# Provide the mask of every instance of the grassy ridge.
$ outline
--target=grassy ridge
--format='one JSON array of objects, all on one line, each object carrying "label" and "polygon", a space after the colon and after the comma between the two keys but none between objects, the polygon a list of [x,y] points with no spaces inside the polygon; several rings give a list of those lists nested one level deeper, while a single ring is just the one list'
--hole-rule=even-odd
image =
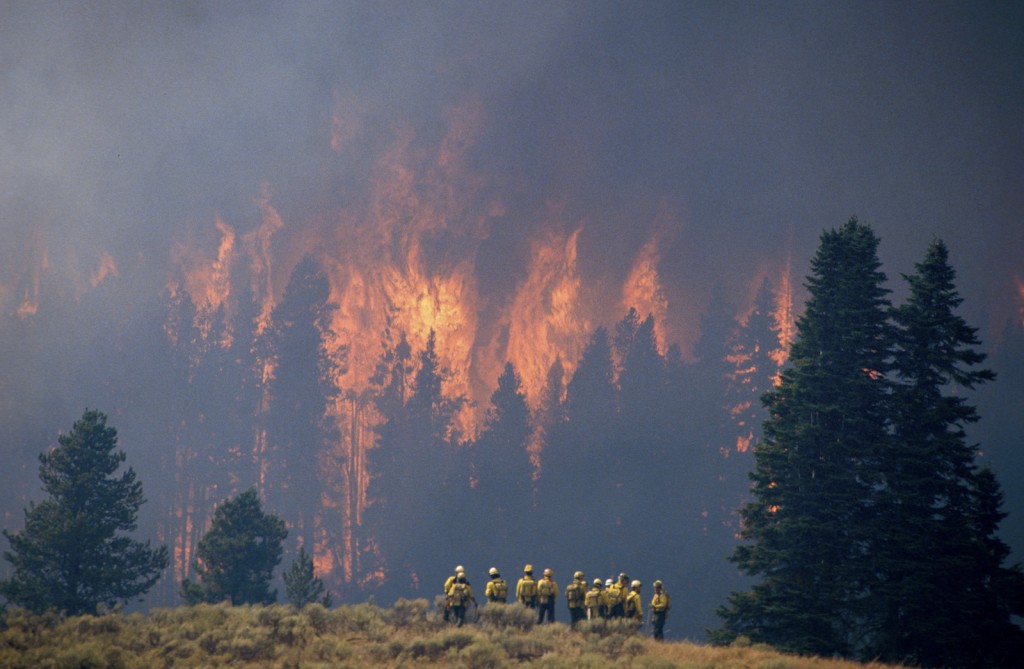
[{"label": "grassy ridge", "polygon": [[7,611],[0,634],[0,669],[121,669],[200,668],[351,669],[371,667],[463,667],[469,669],[498,669],[506,667],[656,669],[846,669],[883,666],[782,655],[766,647],[743,645],[721,648],[685,643],[658,643],[621,624],[585,624],[576,632],[561,624],[534,626],[534,612],[517,605],[482,607],[477,623],[457,629],[442,622],[425,599],[398,601],[391,609],[363,603],[329,610],[315,603],[299,610],[284,605],[252,606],[205,605],[153,610],[148,614],[111,612],[103,615],[63,618],[54,614],[35,615],[19,610]]}]

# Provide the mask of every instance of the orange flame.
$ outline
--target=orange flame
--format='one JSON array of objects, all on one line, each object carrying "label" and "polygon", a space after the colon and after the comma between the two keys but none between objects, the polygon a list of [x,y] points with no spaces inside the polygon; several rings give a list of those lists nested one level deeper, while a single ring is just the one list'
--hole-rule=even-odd
[{"label": "orange flame", "polygon": [[496,340],[490,347],[497,363],[503,358],[512,361],[521,377],[522,388],[532,408],[536,408],[551,365],[560,357],[565,368],[566,379],[571,377],[574,366],[586,342],[591,326],[581,307],[582,287],[577,264],[578,242],[582,229],[582,225],[567,235],[551,232],[531,243],[531,264],[526,278],[518,287],[500,320],[507,326],[508,343],[503,350]]},{"label": "orange flame", "polygon": [[635,261],[624,286],[622,304],[624,313],[635,307],[641,319],[650,314],[655,318],[655,338],[659,351],[666,351],[666,326],[668,310],[668,302],[664,288],[659,277],[657,268],[661,258],[659,250],[660,242],[657,236],[653,236],[643,246]]}]

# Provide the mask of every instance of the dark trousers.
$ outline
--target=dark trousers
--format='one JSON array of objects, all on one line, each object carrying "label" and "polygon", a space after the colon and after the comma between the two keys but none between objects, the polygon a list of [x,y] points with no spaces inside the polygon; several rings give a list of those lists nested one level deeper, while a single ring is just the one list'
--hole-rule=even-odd
[{"label": "dark trousers", "polygon": [[663,640],[664,636],[664,627],[666,619],[666,612],[652,612],[653,638],[659,640]]},{"label": "dark trousers", "polygon": [[584,620],[586,617],[586,610],[582,607],[569,607],[570,619],[570,624],[574,626],[578,622]]},{"label": "dark trousers", "polygon": [[538,608],[539,613],[538,618],[538,623],[543,623],[546,614],[549,622],[554,622],[555,616],[555,605],[554,598],[550,597],[547,602],[539,603]]}]

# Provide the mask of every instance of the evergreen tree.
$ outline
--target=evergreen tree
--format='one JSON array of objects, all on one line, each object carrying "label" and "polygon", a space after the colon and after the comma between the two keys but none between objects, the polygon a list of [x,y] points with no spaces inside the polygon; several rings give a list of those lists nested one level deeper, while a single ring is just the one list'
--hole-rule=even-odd
[{"label": "evergreen tree", "polygon": [[323,583],[320,578],[315,575],[314,565],[311,556],[305,552],[304,548],[300,548],[296,559],[284,573],[283,578],[286,588],[286,598],[289,604],[297,608],[302,608],[308,604],[318,602],[327,607],[331,607],[332,599],[330,593],[326,591]]},{"label": "evergreen tree", "polygon": [[531,483],[532,467],[527,449],[532,431],[529,408],[521,388],[521,379],[510,361],[498,379],[498,387],[492,394],[484,428],[473,448],[477,483],[473,508],[476,519],[466,519],[482,532],[478,554],[481,560],[494,555],[506,555],[517,545],[528,530],[526,522],[531,505]]},{"label": "evergreen tree", "polygon": [[330,332],[330,320],[337,307],[329,302],[330,290],[326,274],[311,257],[306,256],[294,269],[281,301],[274,310],[268,338],[274,361],[273,378],[270,383],[270,406],[267,418],[267,438],[270,461],[268,500],[285,516],[304,545],[315,545],[324,536],[317,536],[317,521],[321,523],[322,533],[329,527],[340,528],[340,523],[323,523],[323,495],[332,492],[326,485],[325,473],[344,466],[332,460],[333,451],[325,446],[341,440],[336,426],[327,414],[339,392],[335,379],[344,369],[347,360],[333,358],[327,348],[326,337]]},{"label": "evergreen tree", "polygon": [[270,588],[273,572],[282,559],[282,543],[288,533],[283,521],[275,515],[265,513],[256,490],[251,488],[217,507],[211,526],[199,542],[194,570],[200,580],[196,583],[187,578],[182,582],[181,595],[186,604],[213,603],[228,600],[234,605],[247,604],[268,604],[276,601],[276,591]]},{"label": "evergreen tree", "polygon": [[740,635],[793,652],[826,655],[853,655],[867,633],[866,594],[874,574],[866,553],[874,537],[874,492],[881,483],[879,462],[889,441],[887,417],[892,334],[888,319],[889,304],[877,254],[878,239],[870,228],[853,219],[839,229],[823,233],[807,284],[810,298],[797,325],[797,337],[790,349],[790,366],[782,372],[780,386],[763,396],[770,418],[763,423],[763,439],[755,448],[755,470],[751,475],[753,500],[741,509],[743,544],[737,546],[731,558],[745,574],[762,578],[750,591],[730,595],[730,605],[719,610],[725,625],[711,634],[713,641],[726,641]]},{"label": "evergreen tree", "polygon": [[1008,666],[1018,663],[1024,644],[1021,630],[1010,622],[1010,615],[1024,612],[1021,572],[1002,566],[1010,551],[995,534],[1003,515],[999,510],[1001,493],[992,472],[978,470],[975,460],[977,446],[967,442],[965,426],[979,420],[975,409],[962,394],[995,377],[990,370],[976,368],[986,357],[975,349],[980,344],[976,330],[955,313],[962,301],[955,287],[955,272],[948,262],[948,249],[937,239],[907,280],[911,291],[907,302],[895,309],[897,353],[895,358],[896,388],[893,405],[894,447],[885,456],[885,485],[879,490],[880,506],[878,530],[870,554],[880,581],[874,588],[877,610],[882,612],[867,656],[928,666]]},{"label": "evergreen tree", "polygon": [[40,455],[39,475],[49,498],[26,509],[26,528],[20,532],[3,531],[11,546],[3,555],[14,567],[13,577],[0,582],[0,593],[11,602],[35,611],[53,608],[72,615],[95,612],[97,604],[112,605],[141,597],[156,583],[168,563],[167,547],[151,548],[149,542],[135,541],[125,534],[136,530],[139,507],[145,502],[141,485],[131,467],[116,475],[127,455],[117,449],[117,431],[106,425],[106,415],[89,409],[74,425],[71,432],[58,438],[58,447]]},{"label": "evergreen tree", "polygon": [[372,532],[379,540],[387,570],[395,577],[388,582],[396,588],[419,587],[421,574],[447,572],[445,556],[464,540],[454,521],[460,489],[467,485],[468,472],[457,466],[456,451],[460,446],[455,417],[464,399],[446,397],[442,390],[445,373],[436,352],[436,334],[431,331],[424,349],[416,355],[418,362],[410,387],[406,388],[411,362],[411,352],[403,337],[394,350],[385,350],[381,368],[391,370],[381,377],[385,389],[378,399],[382,422],[378,427],[379,443],[373,454],[373,507],[369,522],[373,527]]},{"label": "evergreen tree", "polygon": [[539,541],[560,542],[567,552],[585,553],[600,551],[606,540],[591,528],[609,526],[615,517],[616,509],[609,503],[620,464],[615,446],[618,442],[618,394],[615,386],[611,339],[606,328],[598,327],[591,336],[573,375],[566,387],[563,420],[548,429],[541,461],[540,493],[542,507],[546,509],[575,509],[574,522],[562,526],[547,522],[536,525]]}]

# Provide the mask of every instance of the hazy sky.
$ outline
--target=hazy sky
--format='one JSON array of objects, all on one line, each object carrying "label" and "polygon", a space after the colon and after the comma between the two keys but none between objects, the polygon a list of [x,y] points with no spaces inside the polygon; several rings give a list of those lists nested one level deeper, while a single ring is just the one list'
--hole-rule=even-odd
[{"label": "hazy sky", "polygon": [[[268,199],[282,220],[272,253],[284,259],[330,230],[352,227],[349,241],[368,237],[369,221],[429,209],[446,224],[423,251],[428,266],[472,262],[484,321],[505,305],[525,277],[537,238],[578,230],[578,272],[596,294],[617,292],[644,244],[655,243],[673,337],[691,346],[700,313],[717,294],[741,306],[752,298],[758,279],[790,265],[797,295],[821,232],[857,215],[881,237],[880,255],[899,299],[899,274],[911,271],[935,235],[945,240],[958,273],[965,314],[994,348],[1007,319],[1022,317],[1024,278],[1024,4],[1005,2],[209,2],[15,2],[0,4],[0,292],[3,319],[34,298],[40,275],[65,286],[69,298],[88,288],[106,262],[118,269],[104,279],[121,295],[125,319],[141,304],[158,300],[174,269],[175,247],[197,247],[216,258],[218,217],[242,235],[260,226]],[[1003,383],[1024,383],[1024,369],[1000,370]],[[621,317],[617,294],[601,316]]]},{"label": "hazy sky", "polygon": [[[505,214],[487,225],[490,242],[478,251],[495,257],[527,253],[524,233],[555,206],[568,224],[584,223],[582,262],[613,265],[645,241],[658,220],[665,229],[661,271],[668,282],[703,296],[716,281],[744,285],[763,258],[791,255],[799,282],[822,231],[855,214],[876,228],[889,277],[909,270],[934,234],[949,243],[969,312],[995,321],[1019,309],[1024,245],[1024,83],[1024,7],[1015,3],[882,2],[406,3],[66,3],[12,2],[0,9],[0,230],[0,282],[20,300],[25,273],[45,253],[51,264],[87,274],[108,251],[124,276],[165,272],[170,246],[195,230],[211,229],[216,215],[243,229],[260,219],[254,202],[267,185],[288,227],[301,228],[321,210],[358,198],[371,167],[406,128],[420,147],[436,146],[450,107],[470,105],[481,117],[468,159]],[[331,151],[332,118],[340,112],[357,125],[350,146]]]}]

